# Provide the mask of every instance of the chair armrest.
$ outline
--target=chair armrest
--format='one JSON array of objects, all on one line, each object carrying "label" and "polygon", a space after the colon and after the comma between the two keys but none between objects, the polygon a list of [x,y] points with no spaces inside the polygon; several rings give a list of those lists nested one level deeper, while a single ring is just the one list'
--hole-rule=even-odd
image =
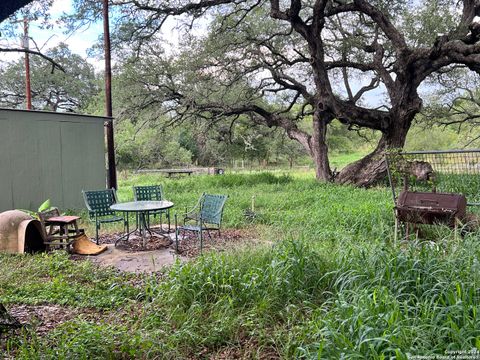
[{"label": "chair armrest", "polygon": [[185,215],[191,213],[193,213],[198,207],[199,209],[199,203],[197,203],[192,207],[191,207],[189,211],[187,205],[185,208],[185,213],[184,213]]},{"label": "chair armrest", "polygon": [[190,211],[188,211],[182,214],[182,216],[187,217],[190,215],[195,215],[199,213],[193,211],[195,209],[193,209]]},{"label": "chair armrest", "polygon": [[188,212],[189,213],[182,214],[184,224],[189,221],[193,221],[196,223],[200,222],[199,221],[199,215],[198,213]]},{"label": "chair armrest", "polygon": [[189,210],[188,211],[188,207],[185,207],[185,214],[191,213],[195,210],[200,207],[201,202],[205,193],[202,194],[202,195],[195,205]]},{"label": "chair armrest", "polygon": [[[197,220],[199,212],[195,212],[199,207],[199,203],[196,203],[189,211],[187,206],[186,208],[185,206],[185,212],[182,214],[181,215],[184,219],[188,218]],[[194,217],[188,216],[190,215],[195,215]]]}]

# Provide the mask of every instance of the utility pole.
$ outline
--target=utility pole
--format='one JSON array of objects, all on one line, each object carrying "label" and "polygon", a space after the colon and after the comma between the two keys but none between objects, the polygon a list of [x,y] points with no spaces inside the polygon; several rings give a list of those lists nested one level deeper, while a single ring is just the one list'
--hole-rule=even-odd
[{"label": "utility pole", "polygon": [[[103,0],[103,13],[104,35],[105,72],[105,94],[106,116],[112,118],[112,106],[111,83],[111,63],[110,42],[109,19],[108,0]],[[108,170],[108,187],[117,189],[117,180],[115,158],[114,141],[113,118],[105,123],[105,127],[107,146]]]},{"label": "utility pole", "polygon": [[[25,52],[25,76],[26,102],[26,106],[27,110],[31,110],[32,106],[31,95],[30,72],[29,52]],[[24,35],[22,43],[24,49],[27,50],[29,49],[28,23],[26,16],[23,21],[24,29]]]}]

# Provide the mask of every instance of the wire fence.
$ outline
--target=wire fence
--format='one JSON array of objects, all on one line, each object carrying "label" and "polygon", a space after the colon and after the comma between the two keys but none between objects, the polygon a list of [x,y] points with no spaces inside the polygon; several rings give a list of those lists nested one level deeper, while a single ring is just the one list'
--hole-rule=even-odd
[{"label": "wire fence", "polygon": [[480,206],[480,149],[478,150],[425,151],[411,152],[391,152],[386,154],[387,167],[389,180],[392,191],[392,195],[395,203],[399,194],[402,189],[407,189],[411,191],[432,191],[463,194],[467,197],[468,205],[472,205]]}]

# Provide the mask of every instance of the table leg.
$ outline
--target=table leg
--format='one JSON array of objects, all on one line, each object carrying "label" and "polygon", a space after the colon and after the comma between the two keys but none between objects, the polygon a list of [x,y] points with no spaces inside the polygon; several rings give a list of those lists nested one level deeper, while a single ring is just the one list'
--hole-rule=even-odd
[{"label": "table leg", "polygon": [[[146,246],[147,236],[147,231],[150,235],[151,238],[154,233],[160,236],[171,238],[165,234],[164,228],[161,225],[159,231],[150,228],[150,221],[149,217],[150,211],[131,211],[135,212],[136,220],[136,228],[130,232],[128,212],[127,213],[126,222],[125,220],[126,233],[119,237],[115,242],[115,247],[118,243],[118,242],[125,239],[128,240],[130,235],[138,230],[142,239],[143,248],[147,247]],[[169,222],[169,228],[170,226],[170,222],[169,213],[167,215]]]},{"label": "table leg", "polygon": [[127,213],[129,212],[125,213],[125,220],[126,236],[126,241],[130,240],[129,239],[130,234],[131,234],[129,230],[129,213]]},{"label": "table leg", "polygon": [[145,227],[146,231],[150,234],[150,237],[152,237],[152,230],[150,228],[150,213],[147,211],[145,214],[146,218]]},{"label": "table leg", "polygon": [[73,251],[73,244],[79,235],[80,235],[78,225],[76,220],[74,220],[73,224],[72,222],[74,233],[73,238],[70,237],[69,233],[68,224],[67,227],[67,251],[68,253],[72,253]]},{"label": "table leg", "polygon": [[129,240],[129,236],[136,231],[139,230],[138,221],[137,222],[136,227],[134,230],[130,231],[129,228],[129,214],[130,213],[126,212],[126,233],[118,238],[115,242],[115,246],[117,246],[118,242],[125,239],[127,241]]},{"label": "table leg", "polygon": [[143,240],[144,224],[144,214],[141,212],[137,212],[136,214],[137,228]]},{"label": "table leg", "polygon": [[60,240],[65,243],[64,248],[67,249],[68,249],[69,237],[69,224],[66,224],[62,225],[64,239]]}]

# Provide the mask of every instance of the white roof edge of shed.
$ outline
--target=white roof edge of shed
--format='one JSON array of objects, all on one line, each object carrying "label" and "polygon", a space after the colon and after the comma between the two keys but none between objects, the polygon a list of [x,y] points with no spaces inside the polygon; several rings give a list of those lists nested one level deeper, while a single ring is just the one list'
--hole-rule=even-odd
[{"label": "white roof edge of shed", "polygon": [[113,117],[102,116],[94,115],[83,114],[70,112],[55,112],[51,111],[33,110],[20,109],[6,108],[0,107],[0,112],[5,111],[9,111],[27,113],[51,114],[58,115],[65,115],[69,116],[80,117],[97,118],[98,120],[105,121],[112,121]]}]

